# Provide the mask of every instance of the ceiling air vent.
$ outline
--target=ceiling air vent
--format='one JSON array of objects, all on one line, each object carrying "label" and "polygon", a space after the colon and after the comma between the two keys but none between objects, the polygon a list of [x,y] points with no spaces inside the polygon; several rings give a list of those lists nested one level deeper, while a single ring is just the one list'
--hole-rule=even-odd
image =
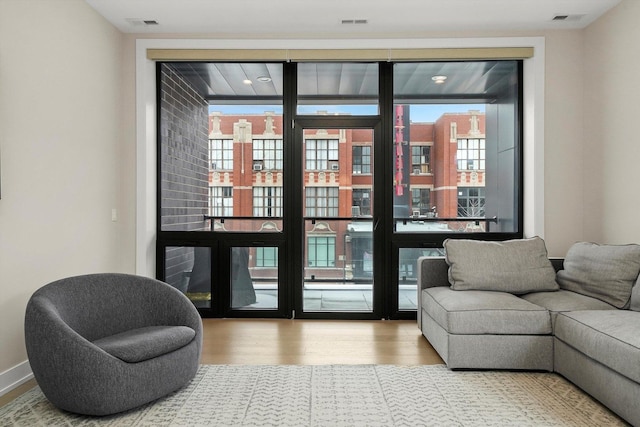
[{"label": "ceiling air vent", "polygon": [[575,14],[571,15],[561,14],[560,14],[553,16],[552,21],[554,21],[575,22],[580,20],[586,15],[582,14]]},{"label": "ceiling air vent", "polygon": [[159,24],[157,20],[153,20],[134,18],[127,18],[126,21],[130,24],[134,26],[150,26],[159,25]]},{"label": "ceiling air vent", "polygon": [[340,22],[344,25],[361,24],[367,24],[369,20],[365,19],[344,19]]}]

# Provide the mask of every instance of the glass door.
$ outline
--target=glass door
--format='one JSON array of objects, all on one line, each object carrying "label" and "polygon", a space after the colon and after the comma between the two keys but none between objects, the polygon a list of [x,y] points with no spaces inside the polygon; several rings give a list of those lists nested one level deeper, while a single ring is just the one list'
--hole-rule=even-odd
[{"label": "glass door", "polygon": [[293,252],[299,255],[299,311],[306,317],[356,317],[367,318],[377,315],[381,291],[376,286],[376,246],[374,242],[374,226],[376,215],[374,208],[374,146],[375,128],[337,127],[301,127],[296,132],[296,142],[300,184],[296,206],[301,215],[299,238],[293,244],[298,248]]}]

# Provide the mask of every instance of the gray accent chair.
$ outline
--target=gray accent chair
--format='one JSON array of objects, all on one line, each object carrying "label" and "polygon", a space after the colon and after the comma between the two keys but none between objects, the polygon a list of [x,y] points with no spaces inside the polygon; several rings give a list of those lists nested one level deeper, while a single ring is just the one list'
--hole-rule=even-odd
[{"label": "gray accent chair", "polygon": [[162,397],[186,385],[194,377],[199,366],[202,344],[202,321],[196,309],[186,296],[168,284],[152,279],[135,275],[105,273],[71,277],[52,282],[36,291],[27,304],[25,322],[25,341],[30,364],[37,382],[46,397],[58,408],[80,414],[100,416],[126,411]]}]

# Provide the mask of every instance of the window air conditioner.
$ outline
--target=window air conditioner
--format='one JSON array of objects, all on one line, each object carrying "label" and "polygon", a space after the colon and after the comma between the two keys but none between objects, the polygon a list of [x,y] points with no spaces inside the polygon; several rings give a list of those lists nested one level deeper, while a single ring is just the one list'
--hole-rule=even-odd
[{"label": "window air conditioner", "polygon": [[335,170],[333,171],[339,170],[339,163],[332,163],[330,167],[331,167],[331,170]]},{"label": "window air conditioner", "polygon": [[259,163],[255,163],[254,165],[253,163],[253,171],[261,171],[263,169],[263,165]]},{"label": "window air conditioner", "polygon": [[356,217],[360,216],[360,206],[352,206],[351,209],[351,215],[352,217]]}]

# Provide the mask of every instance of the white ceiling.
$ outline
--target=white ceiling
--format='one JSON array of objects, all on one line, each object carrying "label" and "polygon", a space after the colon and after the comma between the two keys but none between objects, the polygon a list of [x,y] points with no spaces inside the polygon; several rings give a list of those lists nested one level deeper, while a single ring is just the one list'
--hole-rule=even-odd
[{"label": "white ceiling", "polygon": [[[433,31],[506,30],[583,29],[621,1],[619,0],[275,0],[270,2],[262,0],[85,0],[98,12],[120,30],[127,33],[180,33],[184,34],[205,33],[210,35],[244,37],[290,37],[382,37],[418,35]],[[357,23],[343,24],[342,20],[367,20],[365,24]],[[567,19],[560,21],[552,19],[558,15],[568,15]],[[147,24],[143,21],[156,21],[158,24]]]}]

